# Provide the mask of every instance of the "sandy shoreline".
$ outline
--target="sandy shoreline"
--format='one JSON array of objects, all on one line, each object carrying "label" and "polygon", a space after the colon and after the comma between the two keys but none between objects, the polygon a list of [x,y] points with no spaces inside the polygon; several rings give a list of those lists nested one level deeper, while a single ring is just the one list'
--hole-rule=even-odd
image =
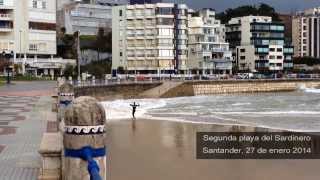
[{"label": "sandy shoreline", "polygon": [[107,160],[108,170],[107,175],[108,179],[119,180],[125,180],[129,179],[134,180],[148,179],[157,180],[176,180],[180,179],[189,180],[204,180],[221,179],[226,180],[230,179],[245,180],[267,180],[271,179],[276,180],[302,180],[314,180],[319,179],[320,173],[318,169],[319,160],[196,160],[195,143],[196,132],[202,131],[217,132],[233,131],[250,132],[264,132],[269,130],[264,128],[260,128],[240,126],[229,126],[209,124],[198,124],[182,122],[175,122],[155,120],[141,119],[134,121],[128,119],[126,120],[116,120],[107,122],[107,142],[108,156]]}]

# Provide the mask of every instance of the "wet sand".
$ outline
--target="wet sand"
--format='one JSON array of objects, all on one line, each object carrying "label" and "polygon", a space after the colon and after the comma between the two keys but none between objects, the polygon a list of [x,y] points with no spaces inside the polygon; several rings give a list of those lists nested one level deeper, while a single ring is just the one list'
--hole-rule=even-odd
[{"label": "wet sand", "polygon": [[134,121],[130,120],[112,121],[108,122],[107,135],[107,147],[108,151],[107,164],[108,168],[107,177],[110,180],[210,180],[214,179],[227,180],[318,180],[320,176],[320,172],[319,168],[320,160],[196,160],[196,132],[203,131],[215,132],[230,131],[246,131],[250,132],[257,131],[270,131],[265,129],[248,127],[195,124],[165,121],[145,120],[138,120]]}]

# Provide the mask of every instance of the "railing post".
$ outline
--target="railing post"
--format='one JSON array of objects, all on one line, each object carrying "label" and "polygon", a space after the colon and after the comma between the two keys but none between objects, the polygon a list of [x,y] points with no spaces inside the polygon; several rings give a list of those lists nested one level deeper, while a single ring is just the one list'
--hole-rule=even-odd
[{"label": "railing post", "polygon": [[95,76],[92,76],[92,85],[95,86],[96,85],[96,81]]},{"label": "railing post", "polygon": [[63,175],[63,180],[106,180],[106,159],[105,136],[105,121],[106,121],[104,108],[100,105],[96,99],[91,97],[80,97],[75,99],[71,106],[67,108],[65,116],[65,122],[66,124],[64,132],[64,151],[63,164],[64,168]]},{"label": "railing post", "polygon": [[73,85],[73,81],[72,76],[69,76],[69,82],[72,86]]}]

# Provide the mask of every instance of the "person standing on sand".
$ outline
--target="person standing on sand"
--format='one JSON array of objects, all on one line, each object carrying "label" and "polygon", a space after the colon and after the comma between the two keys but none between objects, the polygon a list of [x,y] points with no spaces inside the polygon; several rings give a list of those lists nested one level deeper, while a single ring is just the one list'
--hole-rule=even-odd
[{"label": "person standing on sand", "polygon": [[134,120],[135,118],[135,116],[136,108],[141,105],[135,103],[135,102],[132,104],[129,105],[132,106],[132,114]]}]

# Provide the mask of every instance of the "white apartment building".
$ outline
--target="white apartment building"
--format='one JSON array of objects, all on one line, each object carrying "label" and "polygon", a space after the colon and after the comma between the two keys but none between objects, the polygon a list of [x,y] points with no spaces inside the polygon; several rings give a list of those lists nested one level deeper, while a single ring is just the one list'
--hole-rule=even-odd
[{"label": "white apartment building", "polygon": [[141,4],[121,6],[113,7],[112,12],[113,19],[112,20],[112,43],[112,50],[113,48],[112,57],[112,68],[114,72],[121,67],[131,73],[157,73],[174,71],[175,65],[174,58],[175,60],[174,51],[175,47],[174,42],[175,35],[174,34],[174,13],[173,15],[174,4],[170,3],[159,3],[157,4]]},{"label": "white apartment building", "polygon": [[292,28],[293,32],[292,34],[293,38],[293,43],[295,47],[294,56],[304,57],[306,56],[320,58],[320,7],[317,8],[314,8],[306,10],[303,12],[296,13],[298,14],[293,17],[292,24]]},{"label": "white apartment building", "polygon": [[232,53],[229,49],[229,44],[225,42],[225,27],[220,21],[215,18],[215,11],[211,9],[202,9],[202,10],[195,12],[190,13],[188,26],[189,28],[189,53],[188,68],[196,73],[202,72],[202,74],[225,73],[232,73]]},{"label": "white apartment building", "polygon": [[246,17],[233,18],[228,22],[226,32],[226,38],[234,52],[236,62],[236,66],[239,71],[264,72],[271,72],[287,70],[293,68],[292,58],[293,52],[293,46],[285,44],[285,39],[284,35],[285,27],[283,23],[273,22],[271,17],[259,16],[244,16]]},{"label": "white apartment building", "polygon": [[0,3],[0,51],[3,52],[12,59],[15,64],[22,64],[22,73],[29,72],[47,75],[57,73],[61,70],[62,61],[57,65],[52,62],[56,62],[59,60],[52,57],[56,54],[56,4],[55,0],[2,0]]},{"label": "white apartment building", "polygon": [[227,73],[231,73],[232,65],[232,58],[228,43],[225,43],[225,28],[219,21],[215,19],[215,12],[207,8],[196,13],[191,10],[184,4],[162,3],[154,4],[140,4],[114,7],[112,17],[113,39],[112,69],[115,71],[121,67],[130,73],[134,73],[138,72],[143,73],[190,73],[190,72],[207,74],[215,72]]}]

